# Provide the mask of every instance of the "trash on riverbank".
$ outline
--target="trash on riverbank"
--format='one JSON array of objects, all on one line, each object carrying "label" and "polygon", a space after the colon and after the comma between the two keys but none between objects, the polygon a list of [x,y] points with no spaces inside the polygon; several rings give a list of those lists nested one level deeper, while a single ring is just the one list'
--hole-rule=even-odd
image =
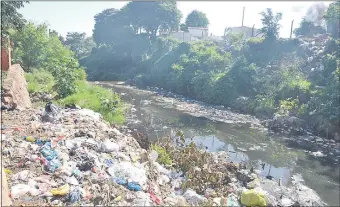
[{"label": "trash on riverbank", "polygon": [[[34,202],[46,205],[112,205],[138,206],[145,205],[169,205],[176,206],[205,204],[212,203],[228,204],[237,206],[242,194],[242,187],[246,187],[250,181],[240,182],[237,175],[241,170],[238,164],[230,163],[222,152],[214,154],[200,148],[193,143],[187,144],[181,143],[180,138],[176,137],[161,139],[158,145],[165,149],[171,160],[170,165],[164,165],[158,162],[162,154],[154,150],[143,150],[138,143],[131,135],[111,127],[93,112],[82,109],[59,109],[60,119],[56,119],[52,122],[42,120],[43,114],[41,110],[29,110],[20,112],[12,112],[11,116],[20,124],[21,131],[9,131],[5,133],[8,139],[2,140],[2,146],[11,153],[2,152],[4,168],[11,172],[8,176],[12,199],[22,204]],[[37,116],[32,129],[31,117]],[[296,201],[291,196],[287,198]]]}]

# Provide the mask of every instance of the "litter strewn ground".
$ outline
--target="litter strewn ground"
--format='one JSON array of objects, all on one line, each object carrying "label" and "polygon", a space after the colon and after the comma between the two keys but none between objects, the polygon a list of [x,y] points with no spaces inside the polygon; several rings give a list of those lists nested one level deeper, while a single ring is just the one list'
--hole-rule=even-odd
[{"label": "litter strewn ground", "polygon": [[172,153],[180,152],[174,158],[174,164],[165,167],[156,161],[159,155],[154,151],[145,151],[130,134],[122,133],[118,128],[112,128],[95,112],[85,109],[61,109],[50,103],[45,109],[33,109],[22,111],[3,112],[2,135],[2,150],[3,166],[8,178],[10,194],[14,205],[99,205],[140,206],[169,205],[174,206],[197,205],[229,206],[254,205],[292,205],[296,204],[305,205],[325,205],[314,192],[297,181],[294,187],[299,189],[289,189],[279,185],[277,181],[261,180],[256,173],[235,164],[226,162],[226,154],[222,152],[212,154],[194,146],[176,146],[171,142],[173,138],[168,138],[168,145],[163,147],[173,148]]}]

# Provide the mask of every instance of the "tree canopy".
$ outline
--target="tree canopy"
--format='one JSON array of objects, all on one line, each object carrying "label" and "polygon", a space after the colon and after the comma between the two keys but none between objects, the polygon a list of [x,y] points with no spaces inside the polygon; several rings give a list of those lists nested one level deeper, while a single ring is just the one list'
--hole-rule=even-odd
[{"label": "tree canopy", "polygon": [[70,48],[76,55],[76,57],[80,59],[81,58],[88,55],[91,51],[94,46],[95,48],[95,44],[91,37],[86,37],[86,33],[70,32],[68,32],[64,44],[70,47]]},{"label": "tree canopy", "polygon": [[12,28],[15,29],[20,29],[24,26],[26,21],[21,14],[17,12],[17,9],[24,7],[24,3],[30,3],[27,1],[1,1],[1,32],[2,36],[7,35],[8,35],[8,30]]},{"label": "tree canopy", "polygon": [[187,17],[185,23],[187,27],[208,27],[209,23],[209,21],[205,13],[202,12],[197,10],[193,10]]},{"label": "tree canopy", "polygon": [[308,21],[305,19],[303,19],[300,24],[300,26],[296,29],[294,31],[295,35],[297,36],[301,35],[306,36],[312,36],[316,34],[321,34],[326,32],[325,29],[320,26],[315,26],[313,22],[309,21]]},{"label": "tree canopy", "polygon": [[336,1],[336,2],[331,3],[328,8],[324,17],[327,23],[327,28],[328,32],[332,34],[333,37],[340,38],[340,1]]}]

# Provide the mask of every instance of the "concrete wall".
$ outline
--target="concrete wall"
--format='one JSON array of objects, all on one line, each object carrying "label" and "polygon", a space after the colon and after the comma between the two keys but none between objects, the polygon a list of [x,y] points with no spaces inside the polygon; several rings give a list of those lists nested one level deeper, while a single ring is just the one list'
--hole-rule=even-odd
[{"label": "concrete wall", "polygon": [[202,28],[192,27],[188,27],[188,30],[191,35],[191,36],[200,38],[204,38],[204,37],[208,36],[208,28]]},{"label": "concrete wall", "polygon": [[[228,32],[226,33],[243,33],[245,36],[245,38],[248,38],[252,37],[252,28],[248,27],[244,27],[246,26],[242,27],[230,27]],[[256,36],[256,35],[259,31],[258,29],[254,28],[254,36]],[[257,37],[261,37],[264,35],[260,34],[258,35],[257,36]]]},{"label": "concrete wall", "polygon": [[171,37],[178,39],[180,41],[186,42],[191,41],[191,34],[187,32],[179,31],[178,32],[174,32],[170,34],[170,38]]}]

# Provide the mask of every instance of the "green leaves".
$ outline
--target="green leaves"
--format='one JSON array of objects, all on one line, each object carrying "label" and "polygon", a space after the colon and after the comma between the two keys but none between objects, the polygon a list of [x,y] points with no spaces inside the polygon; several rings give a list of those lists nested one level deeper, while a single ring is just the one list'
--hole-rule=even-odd
[{"label": "green leaves", "polygon": [[205,13],[201,12],[197,10],[193,10],[187,17],[185,23],[186,27],[204,27],[204,28],[208,27],[209,23],[209,21]]},{"label": "green leaves", "polygon": [[259,13],[262,15],[262,19],[261,19],[263,27],[260,30],[261,32],[265,34],[266,38],[269,40],[276,40],[279,36],[279,30],[281,26],[279,23],[282,17],[282,13],[276,13],[274,16],[272,9],[268,8],[267,7],[266,11]]},{"label": "green leaves", "polygon": [[25,71],[29,71],[33,68],[37,68],[41,67],[43,62],[45,58],[45,52],[48,46],[48,41],[47,26],[44,24],[37,26],[31,23],[29,23],[23,27],[21,31],[17,30],[12,33],[11,37],[14,43],[13,59],[17,61],[21,61],[23,67]]},{"label": "green leaves", "polygon": [[15,47],[13,54],[15,60],[21,62],[25,71],[29,72],[34,68],[42,68],[52,74],[55,80],[54,88],[60,97],[65,97],[74,93],[77,91],[76,80],[84,80],[86,77],[84,70],[80,66],[73,52],[62,44],[57,35],[49,35],[47,32],[47,26],[44,24],[35,26],[34,24],[30,23],[24,26],[23,31],[16,31],[12,34],[12,38],[14,41]]},{"label": "green leaves", "polygon": [[22,14],[18,13],[17,10],[24,6],[24,3],[30,3],[27,1],[1,1],[1,35],[6,37],[9,33],[10,28],[11,29],[15,29],[19,30],[24,27],[26,21],[23,17]]},{"label": "green leaves", "polygon": [[93,37],[90,37],[86,38],[86,33],[70,32],[68,33],[67,34],[66,39],[64,43],[65,45],[69,46],[71,50],[75,53],[77,58],[80,59],[90,54],[93,47],[94,49],[95,45],[95,44],[92,38]]}]

